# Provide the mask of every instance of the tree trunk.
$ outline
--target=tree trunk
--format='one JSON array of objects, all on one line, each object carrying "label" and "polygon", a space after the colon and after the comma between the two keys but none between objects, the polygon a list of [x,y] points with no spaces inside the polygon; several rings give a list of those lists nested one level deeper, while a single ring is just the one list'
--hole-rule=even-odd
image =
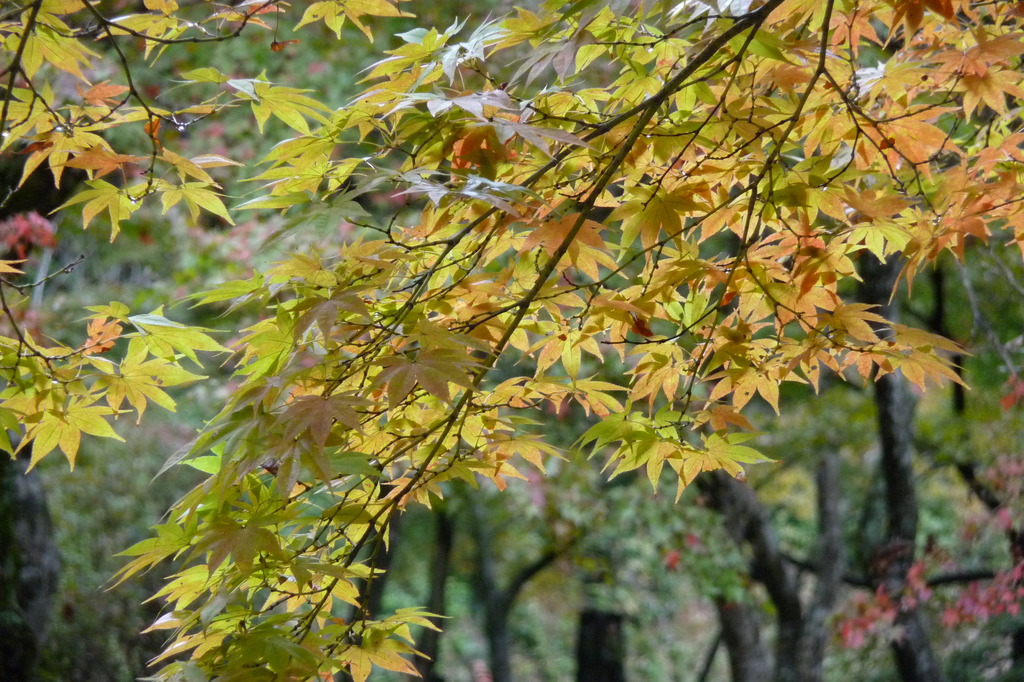
[{"label": "tree trunk", "polygon": [[[427,611],[442,617],[446,611],[446,592],[447,578],[450,571],[451,557],[454,544],[454,524],[451,516],[443,509],[439,509],[434,513],[435,529],[435,542],[431,567],[431,579],[430,592],[427,604]],[[425,627],[416,643],[416,649],[426,657],[417,660],[416,668],[424,682],[441,682],[441,678],[434,672],[438,658],[441,632]],[[443,622],[437,622],[438,627],[443,627]]]},{"label": "tree trunk", "polygon": [[477,587],[484,612],[484,626],[489,655],[489,660],[493,682],[512,682],[511,657],[508,626],[509,609],[511,602],[507,603],[499,587],[487,514],[479,495],[474,495],[471,500],[470,508],[477,552]]},{"label": "tree trunk", "polygon": [[768,682],[771,678],[772,666],[770,656],[761,636],[762,624],[761,610],[758,606],[741,602],[727,602],[721,599],[716,601],[723,641],[728,657],[732,682]]},{"label": "tree trunk", "polygon": [[383,538],[376,538],[373,542],[380,542],[379,546],[375,548],[375,558],[371,563],[372,567],[380,573],[364,585],[364,598],[360,599],[366,619],[378,619],[382,613],[383,600],[393,558],[395,545],[399,541],[403,520],[403,515],[397,513],[392,519],[388,527],[388,544],[384,543]]},{"label": "tree trunk", "polygon": [[472,495],[469,501],[471,521],[477,552],[477,589],[484,612],[485,633],[489,652],[492,682],[512,682],[511,643],[509,628],[509,619],[516,599],[524,586],[537,574],[552,563],[568,549],[571,544],[560,547],[551,547],[532,562],[521,567],[513,573],[506,586],[502,588],[499,583],[496,562],[492,545],[490,526],[486,507],[480,495]]},{"label": "tree trunk", "polygon": [[841,501],[838,458],[835,453],[825,453],[817,473],[819,538],[817,552],[815,588],[805,607],[801,600],[801,584],[796,568],[782,551],[767,510],[750,487],[720,471],[698,477],[698,484],[709,498],[712,506],[722,515],[727,532],[739,544],[746,544],[752,551],[750,576],[763,584],[775,609],[777,629],[774,662],[762,640],[763,621],[756,607],[750,604],[721,602],[717,604],[722,630],[722,638],[727,648],[734,682],[754,682],[771,679],[777,682],[820,682],[823,678],[823,661],[828,638],[827,621],[832,612],[845,566],[841,524]]},{"label": "tree trunk", "polygon": [[830,635],[828,620],[833,611],[841,584],[846,563],[842,527],[842,503],[839,456],[835,451],[824,452],[816,474],[817,492],[818,537],[816,582],[814,590],[804,614],[803,637],[797,663],[799,673],[798,680],[809,682],[821,682],[824,678],[824,659]]},{"label": "tree trunk", "polygon": [[30,680],[34,678],[38,655],[46,638],[50,608],[56,591],[59,572],[59,559],[51,522],[38,473],[26,474],[24,465],[0,450],[0,680]]},{"label": "tree trunk", "polygon": [[[381,614],[384,595],[392,561],[395,544],[398,540],[402,521],[402,514],[395,514],[388,526],[388,537],[389,543],[385,544],[383,537],[376,533],[368,539],[366,544],[372,557],[369,563],[372,569],[381,572],[362,582],[358,599],[359,606],[352,608],[350,619],[372,620],[378,618]],[[352,676],[345,670],[334,673],[333,682],[351,682]],[[387,493],[386,487],[381,493],[382,498]]]},{"label": "tree trunk", "polygon": [[[776,535],[771,527],[767,512],[751,488],[721,471],[701,475],[697,480],[699,487],[709,497],[712,507],[721,514],[727,532],[737,544],[747,544],[752,550],[750,569],[751,577],[764,584],[776,609],[779,625],[775,665],[777,670],[794,668],[787,658],[795,656],[798,647],[801,613],[795,571],[783,561]],[[750,604],[719,601],[717,607],[734,682],[756,682],[772,679],[772,659],[762,638],[763,621],[756,606]]]},{"label": "tree trunk", "polygon": [[593,609],[584,609],[580,615],[576,654],[577,668],[576,682],[625,682],[625,647],[623,618],[621,614]]},{"label": "tree trunk", "polygon": [[[899,602],[907,584],[907,574],[914,562],[916,536],[918,525],[918,507],[912,457],[912,438],[913,402],[904,377],[897,372],[879,378],[874,384],[881,453],[881,474],[883,478],[886,522],[886,539],[873,551],[869,573],[873,586],[882,588],[890,597]],[[897,670],[903,682],[939,682],[943,676],[927,636],[922,615],[916,607],[901,604],[895,621],[900,633],[892,644]],[[901,261],[894,258],[884,265],[866,254],[862,258],[862,295],[866,303],[878,305],[882,315],[892,322],[898,322],[898,308],[889,304]]]}]

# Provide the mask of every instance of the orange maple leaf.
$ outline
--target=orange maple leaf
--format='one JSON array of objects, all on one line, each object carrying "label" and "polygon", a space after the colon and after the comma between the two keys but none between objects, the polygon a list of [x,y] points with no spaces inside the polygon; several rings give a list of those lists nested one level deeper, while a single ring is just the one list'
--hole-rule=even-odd
[{"label": "orange maple leaf", "polygon": [[287,46],[300,43],[300,40],[294,39],[295,40],[278,41],[276,40],[271,43],[270,48],[273,52],[280,52],[284,50]]},{"label": "orange maple leaf", "polygon": [[153,116],[146,124],[144,127],[145,134],[156,141],[158,136],[161,125],[161,119]]},{"label": "orange maple leaf", "polygon": [[480,125],[472,128],[463,136],[452,143],[452,169],[457,171],[477,168],[482,176],[493,179],[497,171],[497,164],[507,161],[511,156],[510,151],[505,144],[500,141],[494,127],[490,125]]},{"label": "orange maple leaf", "polygon": [[99,146],[94,146],[64,164],[69,167],[95,171],[95,178],[101,177],[113,171],[121,169],[125,164],[141,161],[146,157],[121,154],[116,153],[111,150],[105,149]]},{"label": "orange maple leaf", "polygon": [[54,142],[47,140],[43,140],[41,141],[36,141],[29,144],[25,147],[17,152],[19,154],[29,154],[48,149],[54,146]]},{"label": "orange maple leaf", "polygon": [[962,78],[961,86],[964,91],[963,105],[965,113],[969,116],[983,104],[987,105],[996,112],[1005,115],[1007,111],[1006,94],[1016,98],[1024,97],[1024,90],[1017,84],[1019,80],[1019,74],[1012,70],[987,70],[982,76],[966,75]]},{"label": "orange maple leaf", "polygon": [[893,27],[902,19],[904,23],[907,38],[913,36],[921,26],[926,8],[942,16],[948,21],[952,21],[956,18],[952,0],[896,0],[893,21]]},{"label": "orange maple leaf", "polygon": [[[540,220],[538,225],[527,236],[520,248],[520,252],[525,252],[539,245],[550,255],[557,251],[579,218],[579,212],[570,212],[563,215]],[[601,248],[605,245],[599,231],[604,227],[598,222],[585,218],[583,224],[573,240],[570,244],[568,253],[571,261],[578,257],[581,245]]]},{"label": "orange maple leaf", "polygon": [[95,106],[101,106],[105,105],[113,107],[121,103],[122,96],[129,91],[129,87],[109,84],[109,81],[104,81],[90,87],[87,91],[83,91],[80,85],[77,88],[79,93],[87,104]]},{"label": "orange maple leaf", "polygon": [[857,55],[862,38],[879,45],[883,42],[878,36],[875,27],[871,24],[872,14],[868,9],[857,8],[844,15],[837,14],[831,19],[832,37],[832,46],[849,45],[854,55]]},{"label": "orange maple leaf", "polygon": [[87,328],[88,337],[86,342],[81,348],[84,355],[101,354],[111,350],[123,329],[121,324],[115,320],[109,320],[105,318],[95,318],[90,321]]}]

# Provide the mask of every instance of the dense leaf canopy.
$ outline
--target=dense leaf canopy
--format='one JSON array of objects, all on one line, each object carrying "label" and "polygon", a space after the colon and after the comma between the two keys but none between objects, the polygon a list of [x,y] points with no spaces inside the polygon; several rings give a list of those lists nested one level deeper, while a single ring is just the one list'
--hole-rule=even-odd
[{"label": "dense leaf canopy", "polygon": [[[345,244],[301,253],[193,296],[199,304],[245,306],[263,313],[233,344],[234,387],[226,404],[179,459],[210,476],[181,500],[153,538],[132,547],[122,578],[176,556],[187,564],[160,593],[168,612],[152,628],[174,631],[160,675],[169,679],[305,679],[342,670],[363,681],[374,667],[410,671],[410,626],[430,623],[419,609],[372,619],[359,611],[393,519],[411,504],[432,505],[455,479],[504,485],[561,453],[543,435],[543,411],[570,401],[595,417],[577,445],[600,459],[610,476],[641,469],[655,487],[671,478],[680,492],[702,472],[721,469],[737,477],[763,457],[747,443],[752,400],[780,411],[780,388],[786,381],[818,387],[824,373],[864,382],[898,371],[916,385],[957,377],[947,357],[957,346],[929,332],[885,321],[876,308],[852,298],[865,261],[899,259],[906,284],[945,251],[961,259],[971,242],[1024,242],[1021,175],[1021,13],[1016,4],[954,0],[710,0],[544,3],[499,18],[401,32],[398,45],[366,71],[362,95],[334,110],[315,93],[201,62],[204,44],[265,30],[270,51],[284,52],[276,26],[325,27],[341,36],[350,22],[369,37],[417,8],[389,0],[329,0],[290,7],[272,0],[234,4],[148,0],[118,16],[87,0],[36,0],[0,10],[3,59],[2,150],[24,155],[24,177],[48,167],[58,183],[72,168],[88,177],[64,209],[80,211],[83,226],[109,224],[112,239],[144,206],[230,220],[246,211],[283,212],[296,232],[312,214],[359,227]],[[229,351],[205,331],[116,303],[94,307],[86,336],[77,348],[38,339],[17,323],[12,300],[33,285],[16,280],[17,262],[2,261],[0,295],[7,322],[0,344],[0,426],[18,433],[34,462],[59,449],[73,465],[81,436],[115,437],[114,419],[152,403],[174,409],[166,388],[193,381],[200,353]],[[214,180],[239,160],[177,148],[178,135],[240,105],[251,108],[254,132],[291,130],[258,165],[242,168],[259,193],[235,202],[243,190]],[[186,46],[195,47],[188,68],[174,72],[173,97],[157,97],[137,85],[132,74]],[[360,203],[369,193],[392,193],[392,215],[380,220]]]}]

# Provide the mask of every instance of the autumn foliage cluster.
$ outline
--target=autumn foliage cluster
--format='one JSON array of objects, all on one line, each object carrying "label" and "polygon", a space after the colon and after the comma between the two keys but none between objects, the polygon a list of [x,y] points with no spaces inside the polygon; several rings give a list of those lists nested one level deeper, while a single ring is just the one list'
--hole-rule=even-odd
[{"label": "autumn foliage cluster", "polygon": [[[366,70],[361,95],[331,110],[313,92],[203,63],[175,73],[173,97],[157,97],[135,86],[132,70],[169,58],[179,48],[262,30],[269,51],[287,53],[277,26],[378,35],[385,22],[417,11],[395,0],[329,0],[289,5],[277,1],[120,3],[118,15],[89,0],[38,0],[0,8],[3,150],[24,159],[24,178],[47,169],[58,184],[74,169],[85,182],[61,207],[66,221],[117,234],[142,209],[229,222],[250,210],[296,217],[313,210],[358,227],[338,249],[302,252],[191,297],[199,305],[251,307],[261,314],[228,348],[209,332],[115,302],[94,306],[79,347],[56,344],[18,324],[17,301],[33,284],[17,277],[17,245],[42,219],[30,215],[0,225],[15,258],[0,263],[3,328],[0,351],[0,447],[30,453],[33,463],[59,450],[73,466],[82,436],[115,438],[153,403],[173,410],[170,387],[194,382],[205,353],[231,353],[234,390],[179,461],[208,475],[129,556],[122,579],[173,558],[184,565],[159,594],[167,613],[151,627],[173,634],[158,667],[162,679],[311,679],[341,671],[364,681],[374,667],[412,672],[412,626],[436,627],[422,609],[370,615],[362,608],[395,519],[411,506],[436,504],[456,480],[501,487],[563,455],[537,425],[568,403],[590,418],[575,447],[599,461],[611,478],[634,470],[679,494],[705,472],[724,471],[742,480],[746,468],[768,459],[751,446],[751,407],[784,410],[786,384],[818,387],[835,377],[862,383],[900,375],[917,386],[959,380],[952,357],[960,348],[934,332],[886,319],[881,301],[855,297],[880,264],[898,264],[898,282],[909,286],[945,252],[960,260],[973,243],[1023,245],[1021,14],[1017,3],[958,0],[806,0],[634,2],[622,13],[602,2],[541,2],[499,18],[401,32],[399,45]],[[254,133],[288,130],[266,157],[250,167],[220,154],[190,155],[178,146],[182,134],[237,106],[251,109]],[[359,202],[384,190],[397,199],[383,221]],[[225,185],[226,170],[246,176],[245,190]],[[884,593],[866,609],[887,609]]]}]

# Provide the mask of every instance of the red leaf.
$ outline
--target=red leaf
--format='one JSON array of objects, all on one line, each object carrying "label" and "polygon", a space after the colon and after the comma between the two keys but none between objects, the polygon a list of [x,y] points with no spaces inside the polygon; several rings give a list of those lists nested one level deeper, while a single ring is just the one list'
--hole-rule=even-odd
[{"label": "red leaf", "polygon": [[1012,375],[1003,386],[1008,390],[1000,399],[1000,405],[1004,411],[1008,411],[1019,403],[1024,396],[1024,382],[1016,375]]},{"label": "red leaf", "polygon": [[637,334],[646,338],[650,338],[654,336],[654,333],[651,329],[646,319],[632,312],[630,313],[632,320],[631,329]]}]

